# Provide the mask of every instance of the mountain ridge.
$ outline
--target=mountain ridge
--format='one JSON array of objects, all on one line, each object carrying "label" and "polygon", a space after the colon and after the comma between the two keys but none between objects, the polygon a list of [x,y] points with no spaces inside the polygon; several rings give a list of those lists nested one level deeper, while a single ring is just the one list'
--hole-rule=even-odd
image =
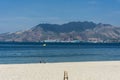
[{"label": "mountain ridge", "polygon": [[86,21],[82,22],[78,21],[80,22],[71,22],[59,25],[60,24],[51,24],[45,23],[47,24],[39,24],[36,26],[31,28],[31,29],[24,31],[19,31],[12,33],[8,33],[0,34],[0,41],[3,42],[12,42],[10,41],[19,42],[39,42],[48,40],[55,41],[71,41],[78,40],[82,42],[120,42],[120,28],[109,24],[105,24],[99,23],[97,24],[93,22],[90,22]]}]

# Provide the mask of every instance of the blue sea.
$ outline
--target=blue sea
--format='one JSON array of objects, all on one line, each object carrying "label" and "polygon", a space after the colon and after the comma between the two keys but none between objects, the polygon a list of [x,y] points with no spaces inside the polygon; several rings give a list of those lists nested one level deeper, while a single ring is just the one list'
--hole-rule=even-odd
[{"label": "blue sea", "polygon": [[90,61],[113,61],[120,60],[120,43],[24,43],[17,43],[13,42],[7,43],[4,42],[3,44],[1,41],[0,46],[0,64],[13,64],[30,63],[48,63],[65,62],[73,62]]}]

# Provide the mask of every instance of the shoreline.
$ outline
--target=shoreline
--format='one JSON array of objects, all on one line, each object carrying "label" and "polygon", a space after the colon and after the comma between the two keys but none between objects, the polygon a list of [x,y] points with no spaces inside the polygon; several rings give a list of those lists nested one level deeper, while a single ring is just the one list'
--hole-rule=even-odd
[{"label": "shoreline", "polygon": [[36,45],[39,44],[37,45],[41,44],[45,44],[43,43],[48,44],[120,44],[120,42],[86,42],[88,41],[84,42],[85,41],[81,42],[68,42],[70,41],[61,42],[63,41],[59,42],[43,42],[45,41],[37,42],[22,42],[12,41],[8,42],[10,41],[6,42],[6,41],[1,42],[0,40],[0,44],[32,44]]},{"label": "shoreline", "polygon": [[66,71],[68,72],[68,76],[69,80],[119,80],[120,78],[120,61],[99,61],[95,62],[94,61],[90,62],[76,62],[54,63],[41,63],[25,64],[0,64],[0,80],[63,80],[64,71]]}]

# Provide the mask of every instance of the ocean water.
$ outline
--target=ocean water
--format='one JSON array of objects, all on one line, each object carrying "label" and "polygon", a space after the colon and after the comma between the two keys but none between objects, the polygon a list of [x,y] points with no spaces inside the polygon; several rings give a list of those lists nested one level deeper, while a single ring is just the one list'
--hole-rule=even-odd
[{"label": "ocean water", "polygon": [[64,62],[73,62],[90,61],[111,61],[120,60],[120,44],[118,43],[107,44],[103,44],[97,43],[99,44],[85,43],[0,43],[0,64],[13,64],[30,63],[45,63]]}]

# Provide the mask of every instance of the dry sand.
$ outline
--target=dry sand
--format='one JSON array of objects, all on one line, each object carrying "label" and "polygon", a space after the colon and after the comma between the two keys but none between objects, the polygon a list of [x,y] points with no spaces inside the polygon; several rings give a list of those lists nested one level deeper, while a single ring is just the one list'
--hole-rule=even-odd
[{"label": "dry sand", "polygon": [[120,61],[110,61],[108,62],[84,62],[68,63],[54,63],[38,64],[3,64],[5,65],[1,64],[0,67],[0,80],[63,80],[64,71],[67,71],[68,73],[69,80],[120,80]]}]

